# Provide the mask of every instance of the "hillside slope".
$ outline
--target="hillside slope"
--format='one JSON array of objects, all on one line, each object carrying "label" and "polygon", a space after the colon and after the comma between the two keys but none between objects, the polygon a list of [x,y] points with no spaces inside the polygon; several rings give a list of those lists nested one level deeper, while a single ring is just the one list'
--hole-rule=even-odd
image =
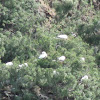
[{"label": "hillside slope", "polygon": [[99,100],[100,98],[100,0],[58,0],[0,0],[0,100]]}]

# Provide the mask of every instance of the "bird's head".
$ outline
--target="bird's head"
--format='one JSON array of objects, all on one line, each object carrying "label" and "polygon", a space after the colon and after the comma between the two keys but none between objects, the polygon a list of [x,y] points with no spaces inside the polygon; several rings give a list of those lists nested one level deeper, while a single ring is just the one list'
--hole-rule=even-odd
[{"label": "bird's head", "polygon": [[43,50],[42,54],[46,54],[45,50],[44,52]]}]

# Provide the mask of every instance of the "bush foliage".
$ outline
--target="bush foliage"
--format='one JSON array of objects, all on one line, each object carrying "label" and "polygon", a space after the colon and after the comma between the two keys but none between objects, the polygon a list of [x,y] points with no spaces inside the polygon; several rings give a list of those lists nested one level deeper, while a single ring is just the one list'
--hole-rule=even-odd
[{"label": "bush foliage", "polygon": [[[0,0],[0,100],[99,100],[100,98],[100,76],[99,78],[100,72],[100,12],[100,8],[96,5],[99,0],[88,2],[85,0],[79,2],[76,0],[53,0],[55,1],[49,0],[19,0]],[[38,58],[42,51],[44,51],[48,54],[47,58],[41,59]],[[66,34],[68,37],[67,41],[56,37],[61,34]],[[64,62],[59,61],[58,58],[61,56],[65,56],[66,58]],[[54,9],[56,15],[52,17],[52,15],[48,9]],[[81,79],[87,74],[88,79],[83,80]],[[12,66],[5,64],[8,62],[13,62]],[[86,60],[82,60],[83,57]]]}]

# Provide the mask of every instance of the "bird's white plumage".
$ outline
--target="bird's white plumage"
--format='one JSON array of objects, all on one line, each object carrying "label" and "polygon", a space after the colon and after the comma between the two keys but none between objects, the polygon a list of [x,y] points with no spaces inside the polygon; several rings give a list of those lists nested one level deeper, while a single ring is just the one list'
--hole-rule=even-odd
[{"label": "bird's white plumage", "polygon": [[6,66],[12,66],[14,64],[12,62],[8,62],[7,61]]},{"label": "bird's white plumage", "polygon": [[26,66],[27,68],[28,64],[26,63],[19,65],[20,68],[24,66]]},{"label": "bird's white plumage", "polygon": [[58,73],[55,69],[53,72],[53,75],[59,75],[59,71]]},{"label": "bird's white plumage", "polygon": [[28,66],[28,64],[26,63],[23,64],[26,66]]},{"label": "bird's white plumage", "polygon": [[67,58],[64,56],[60,56],[62,57],[58,57],[59,62],[60,61],[63,61]]},{"label": "bird's white plumage", "polygon": [[85,58],[83,57],[82,57],[79,59],[83,62],[85,62]]},{"label": "bird's white plumage", "polygon": [[44,50],[41,55],[40,53],[39,59],[42,59],[47,57],[47,54]]},{"label": "bird's white plumage", "polygon": [[86,80],[88,80],[88,75],[86,75],[82,77],[81,80],[81,81]]},{"label": "bird's white plumage", "polygon": [[21,67],[19,68],[23,67],[23,64],[22,64],[18,66]]},{"label": "bird's white plumage", "polygon": [[54,75],[57,73],[55,69],[53,72]]},{"label": "bird's white plumage", "polygon": [[58,35],[57,37],[61,39],[68,39],[68,36],[66,35]]}]

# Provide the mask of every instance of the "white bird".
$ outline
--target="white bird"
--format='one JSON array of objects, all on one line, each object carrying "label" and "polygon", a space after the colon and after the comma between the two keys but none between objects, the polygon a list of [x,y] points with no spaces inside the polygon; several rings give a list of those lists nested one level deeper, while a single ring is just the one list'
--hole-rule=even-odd
[{"label": "white bird", "polygon": [[57,73],[55,69],[53,72],[54,75]]},{"label": "white bird", "polygon": [[22,64],[18,66],[21,67],[19,68],[23,67],[23,64]]},{"label": "white bird", "polygon": [[62,56],[58,58],[59,61],[63,61],[67,58],[64,56]]},{"label": "white bird", "polygon": [[53,72],[53,75],[59,75],[59,71],[58,73],[55,69]]},{"label": "white bird", "polygon": [[12,66],[14,64],[12,62],[8,62],[7,61],[6,66]]},{"label": "white bird", "polygon": [[85,58],[83,57],[82,57],[79,59],[83,62],[85,62]]},{"label": "white bird", "polygon": [[82,77],[81,80],[81,81],[86,80],[88,80],[88,76],[86,75]]},{"label": "white bird", "polygon": [[26,63],[19,65],[20,68],[24,66],[26,66],[27,68],[28,64]]},{"label": "white bird", "polygon": [[47,54],[44,50],[41,55],[40,53],[39,59],[42,59],[47,57]]},{"label": "white bird", "polygon": [[68,36],[66,35],[58,35],[57,37],[61,39],[68,39]]},{"label": "white bird", "polygon": [[26,66],[28,66],[28,64],[26,63],[23,64]]}]

